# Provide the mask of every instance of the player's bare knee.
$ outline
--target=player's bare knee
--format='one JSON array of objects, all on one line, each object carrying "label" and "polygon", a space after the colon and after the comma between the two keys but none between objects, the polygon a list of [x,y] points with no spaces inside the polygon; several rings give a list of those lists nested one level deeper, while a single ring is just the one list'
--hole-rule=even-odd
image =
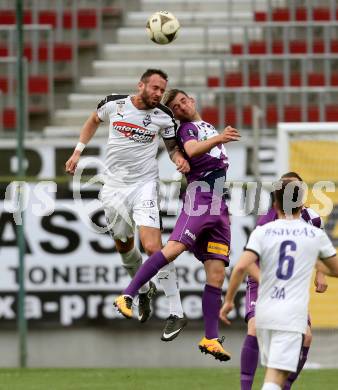
[{"label": "player's bare knee", "polygon": [[208,284],[215,287],[221,288],[224,282],[225,276],[225,269],[216,269],[218,268],[214,269],[208,270],[207,275],[207,284]]},{"label": "player's bare knee", "polygon": [[143,247],[147,255],[150,256],[155,253],[161,250],[161,244],[158,242],[152,241],[147,242],[143,243]]},{"label": "player's bare knee", "polygon": [[133,249],[134,245],[134,239],[132,238],[128,238],[126,242],[122,241],[118,239],[115,239],[115,243],[116,249],[119,253],[126,253]]},{"label": "player's bare knee", "polygon": [[253,336],[256,337],[256,330],[255,317],[251,317],[249,320],[247,325],[248,325],[247,333],[249,336]]}]

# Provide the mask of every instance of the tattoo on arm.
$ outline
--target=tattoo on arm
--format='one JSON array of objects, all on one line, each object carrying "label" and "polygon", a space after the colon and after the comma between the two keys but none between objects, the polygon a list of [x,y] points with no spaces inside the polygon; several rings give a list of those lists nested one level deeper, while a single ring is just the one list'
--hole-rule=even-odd
[{"label": "tattoo on arm", "polygon": [[176,152],[180,152],[180,150],[175,139],[174,138],[172,139],[164,139],[164,142],[169,155],[172,160]]}]

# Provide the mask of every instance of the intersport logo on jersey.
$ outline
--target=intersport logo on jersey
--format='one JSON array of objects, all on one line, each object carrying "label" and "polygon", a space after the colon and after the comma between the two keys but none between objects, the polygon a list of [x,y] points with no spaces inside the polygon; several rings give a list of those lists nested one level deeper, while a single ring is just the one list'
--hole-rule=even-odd
[{"label": "intersport logo on jersey", "polygon": [[113,122],[113,129],[120,133],[126,137],[136,142],[145,143],[150,143],[154,140],[155,134],[148,130],[140,126],[131,123],[118,121],[117,122]]}]

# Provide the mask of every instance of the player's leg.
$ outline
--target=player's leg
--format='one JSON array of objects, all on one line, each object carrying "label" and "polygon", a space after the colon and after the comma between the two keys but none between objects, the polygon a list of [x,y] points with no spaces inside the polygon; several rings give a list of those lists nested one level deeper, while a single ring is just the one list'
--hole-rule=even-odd
[{"label": "player's leg", "polygon": [[[178,288],[178,284],[175,267],[173,263],[169,263],[169,264],[162,268],[159,272],[157,276],[159,282],[163,289],[165,294],[168,299],[169,303],[169,312],[171,316],[175,316],[182,319],[184,315],[180,297],[180,293]],[[162,248],[161,234],[159,229],[150,228],[145,226],[140,226],[139,230],[141,243],[147,254],[149,256],[158,251]]]},{"label": "player's leg", "polygon": [[259,350],[258,343],[256,335],[255,322],[255,317],[251,317],[248,321],[248,330],[247,335],[244,341],[241,352],[241,368],[241,390],[251,390],[254,380],[255,373],[257,368],[259,356]]},{"label": "player's leg", "polygon": [[124,293],[115,300],[114,304],[123,315],[127,318],[131,318],[132,314],[132,300],[135,296],[139,288],[157,274],[159,270],[170,262],[176,259],[182,252],[186,250],[186,246],[179,242],[173,241],[169,241],[163,249],[155,253],[144,263],[142,265],[129,285],[123,292]]},{"label": "player's leg", "polygon": [[221,306],[222,284],[223,286],[225,275],[225,265],[224,260],[214,259],[204,261],[204,266],[206,274],[206,282],[202,299],[202,307],[205,330],[205,337],[200,341],[199,346],[201,351],[212,355],[217,359],[223,361],[228,361],[231,357],[230,353],[224,350],[219,339],[219,332],[218,328],[219,320],[219,313]]},{"label": "player's leg", "polygon": [[[161,227],[158,203],[158,182],[149,182],[144,184],[141,188],[137,189],[133,202],[133,218],[139,229],[140,241],[148,257],[161,250],[162,244],[160,226]],[[183,324],[187,324],[184,316],[177,281],[175,268],[173,264],[167,264],[160,272],[158,276],[159,281],[169,302],[170,321],[168,324],[172,328],[173,326],[181,329]],[[178,335],[179,331],[173,334]],[[173,331],[168,333],[173,333]]]},{"label": "player's leg", "polygon": [[288,371],[267,367],[264,382],[262,389],[263,390],[281,390],[289,373]]},{"label": "player's leg", "polygon": [[[121,189],[117,190],[113,187],[106,184],[103,187],[100,194],[100,198],[103,204],[108,230],[115,242],[117,250],[120,254],[123,266],[132,278],[142,263],[142,256],[138,248],[134,246],[134,224],[131,211],[132,207],[129,201],[129,197],[133,190],[132,188]],[[144,293],[149,290],[149,284],[141,287],[140,293]]]},{"label": "player's leg", "polygon": [[259,356],[259,350],[258,343],[256,335],[255,316],[255,307],[258,295],[258,284],[253,281],[249,278],[246,291],[246,312],[245,319],[247,323],[248,330],[242,347],[241,354],[241,361],[240,365],[241,371],[241,390],[251,390],[254,380],[255,373],[257,368]]},{"label": "player's leg", "polygon": [[[260,350],[261,350],[262,364],[267,367],[263,389],[282,389],[286,382],[287,378],[291,372],[296,372],[298,364],[300,351],[301,350],[303,338],[301,333],[286,331],[279,331],[262,329],[258,329],[257,331]],[[267,340],[266,334],[268,334],[269,340]]]},{"label": "player's leg", "polygon": [[297,370],[295,373],[291,373],[288,377],[286,383],[283,388],[283,390],[289,390],[299,375],[304,366],[308,356],[308,354],[312,340],[312,333],[310,325],[310,323],[307,328],[307,332],[305,335],[302,348],[301,351],[299,360]]}]

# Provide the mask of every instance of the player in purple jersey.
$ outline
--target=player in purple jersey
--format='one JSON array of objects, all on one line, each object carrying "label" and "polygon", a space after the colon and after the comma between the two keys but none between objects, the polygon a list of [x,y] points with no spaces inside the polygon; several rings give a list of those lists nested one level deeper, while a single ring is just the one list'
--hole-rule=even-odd
[{"label": "player in purple jersey", "polygon": [[175,118],[181,122],[177,135],[177,141],[190,165],[190,171],[187,175],[188,186],[184,198],[183,208],[168,242],[161,251],[154,254],[144,263],[122,295],[115,300],[115,305],[122,314],[129,319],[132,315],[132,300],[141,285],[152,278],[163,266],[174,260],[183,252],[188,250],[194,253],[195,257],[203,263],[206,274],[206,283],[203,294],[202,303],[202,308],[205,327],[205,335],[199,343],[200,351],[213,355],[218,360],[225,361],[230,359],[230,353],[224,350],[219,339],[218,328],[218,314],[221,307],[221,290],[225,276],[225,266],[229,264],[230,236],[230,229],[228,211],[223,194],[228,161],[224,144],[230,142],[239,140],[240,136],[237,130],[229,126],[219,134],[212,125],[202,120],[196,109],[194,100],[181,90],[174,89],[167,94],[165,104],[173,111]]},{"label": "player in purple jersey", "polygon": [[[241,358],[241,390],[251,390],[258,362],[259,350],[256,334],[255,321],[255,307],[258,295],[258,283],[252,277],[248,276],[246,295],[246,313],[245,320],[248,325],[248,332],[242,347]],[[310,322],[304,340],[297,372],[290,374],[283,390],[289,390],[301,371],[306,361],[312,338]],[[322,221],[319,215],[309,208],[303,207],[301,214],[301,219],[310,224],[317,227],[322,228]],[[258,220],[257,225],[262,225],[278,219],[277,210],[272,207],[266,214],[261,216]],[[317,271],[315,280],[317,292],[325,292],[327,286],[325,276],[322,272]],[[294,172],[288,172],[281,177],[302,181],[299,175]]]}]

